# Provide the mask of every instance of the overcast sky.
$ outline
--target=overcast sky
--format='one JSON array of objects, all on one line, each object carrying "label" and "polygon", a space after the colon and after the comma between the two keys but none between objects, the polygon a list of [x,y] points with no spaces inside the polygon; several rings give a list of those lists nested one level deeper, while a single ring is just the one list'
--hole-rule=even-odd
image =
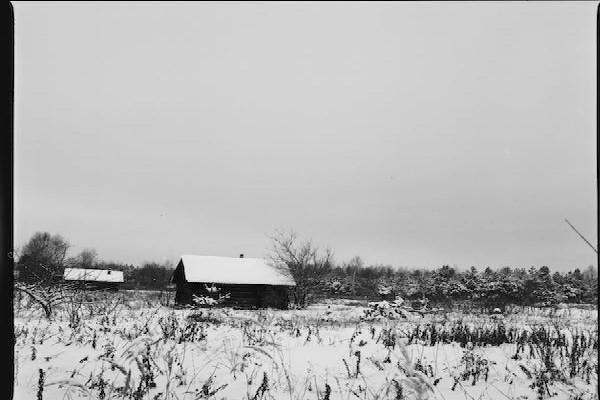
[{"label": "overcast sky", "polygon": [[402,3],[365,4],[183,3],[39,3],[15,2],[15,242],[21,247],[36,230],[63,234],[71,243],[73,253],[92,246],[103,259],[127,262],[175,260],[182,254],[261,257],[269,250],[268,236],[276,229],[295,229],[299,235],[331,247],[340,263],[358,254],[365,262],[407,266],[547,266],[560,270],[597,265],[595,253],[564,223],[565,216],[591,241],[597,244],[596,159],[596,2]]}]

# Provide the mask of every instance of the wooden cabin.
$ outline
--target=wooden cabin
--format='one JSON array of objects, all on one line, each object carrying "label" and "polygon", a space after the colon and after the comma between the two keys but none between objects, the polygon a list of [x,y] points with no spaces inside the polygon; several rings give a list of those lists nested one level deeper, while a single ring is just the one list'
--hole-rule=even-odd
[{"label": "wooden cabin", "polygon": [[239,258],[226,257],[183,255],[180,260],[170,281],[176,285],[175,303],[180,304],[193,304],[193,295],[215,299],[222,299],[222,305],[240,308],[264,308],[268,307],[286,309],[289,302],[289,288],[295,286],[295,282],[288,268],[284,266],[275,266],[264,259],[252,258],[245,258],[241,254]]},{"label": "wooden cabin", "polygon": [[101,269],[65,268],[63,276],[64,282],[87,289],[94,290],[118,290],[120,286],[124,281],[123,272],[120,271]]}]

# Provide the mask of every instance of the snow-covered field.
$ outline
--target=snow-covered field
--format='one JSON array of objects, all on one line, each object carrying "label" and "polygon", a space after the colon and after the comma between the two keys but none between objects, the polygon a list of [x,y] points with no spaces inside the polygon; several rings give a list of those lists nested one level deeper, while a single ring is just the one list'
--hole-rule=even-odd
[{"label": "snow-covered field", "polygon": [[305,310],[280,310],[178,309],[163,305],[156,293],[119,292],[95,295],[76,304],[65,304],[56,309],[50,321],[25,299],[18,302],[15,311],[15,399],[113,399],[417,399],[598,399],[598,351],[597,310],[564,309],[553,312],[537,309],[501,316],[449,313],[401,316],[394,314],[384,316],[365,313],[366,306],[337,301],[312,306]]}]

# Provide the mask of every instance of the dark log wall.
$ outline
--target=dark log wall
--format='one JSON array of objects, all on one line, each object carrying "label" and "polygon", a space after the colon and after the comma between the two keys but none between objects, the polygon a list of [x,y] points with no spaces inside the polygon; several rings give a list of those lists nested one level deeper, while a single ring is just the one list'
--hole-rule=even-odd
[{"label": "dark log wall", "polygon": [[192,294],[199,296],[207,296],[215,299],[219,299],[219,294],[222,296],[229,294],[229,298],[222,303],[225,306],[240,308],[264,308],[268,307],[286,309],[288,304],[288,288],[285,286],[261,285],[246,285],[220,284],[214,285],[221,290],[217,293],[211,293],[206,290],[206,286],[210,287],[211,283],[199,283],[177,282],[176,302],[182,304],[188,304],[192,302]]},{"label": "dark log wall", "polygon": [[174,272],[170,282],[176,284],[176,288],[175,301],[176,304],[192,304],[192,293],[190,288],[186,280],[183,266],[181,260],[177,266]]},{"label": "dark log wall", "polygon": [[175,304],[192,304],[192,293],[190,288],[186,281],[178,282],[176,283]]}]

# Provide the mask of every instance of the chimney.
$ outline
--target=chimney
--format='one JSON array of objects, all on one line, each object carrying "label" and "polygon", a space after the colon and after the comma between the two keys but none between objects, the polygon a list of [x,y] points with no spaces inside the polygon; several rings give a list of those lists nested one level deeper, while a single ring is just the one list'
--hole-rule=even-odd
[{"label": "chimney", "polygon": [[239,257],[240,258],[244,258],[244,254],[240,254]]}]

